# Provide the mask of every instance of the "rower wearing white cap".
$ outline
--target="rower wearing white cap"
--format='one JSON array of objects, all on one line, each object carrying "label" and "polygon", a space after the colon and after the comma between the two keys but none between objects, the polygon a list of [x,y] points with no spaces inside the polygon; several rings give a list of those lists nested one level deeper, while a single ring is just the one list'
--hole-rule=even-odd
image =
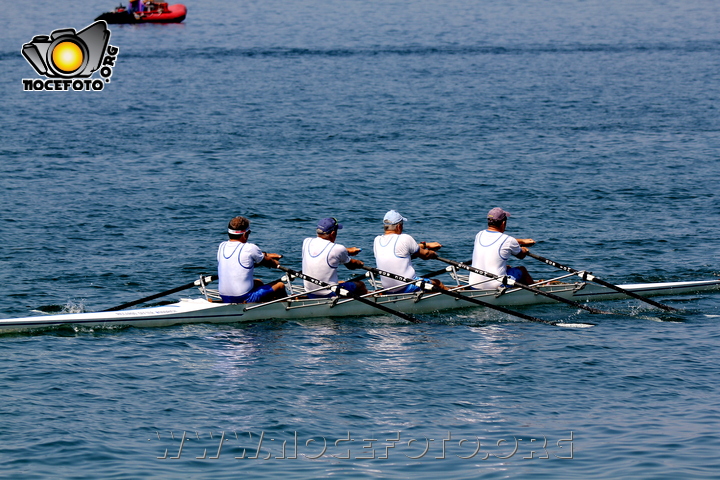
[{"label": "rower wearing white cap", "polygon": [[[479,232],[476,236],[474,246],[472,266],[478,269],[501,276],[508,276],[523,284],[528,285],[535,283],[525,267],[511,267],[507,263],[511,255],[521,259],[525,257],[528,251],[527,247],[534,245],[535,241],[531,239],[517,239],[504,233],[507,227],[507,220],[510,214],[499,207],[495,207],[488,212],[487,218],[488,228]],[[500,287],[502,282],[471,272],[468,283],[474,288],[486,290],[492,290]]]},{"label": "rower wearing white cap", "polygon": [[[349,258],[358,254],[362,249],[355,247],[347,248],[340,244],[335,243],[339,230],[344,227],[334,218],[324,218],[318,222],[316,230],[316,237],[307,238],[303,241],[302,254],[302,273],[328,284],[338,285],[338,274],[337,269],[342,263],[349,269],[357,269],[365,265],[361,260]],[[342,288],[357,295],[367,294],[367,288],[362,281],[339,282]],[[337,296],[330,289],[324,289],[308,294],[309,298],[321,298]],[[312,290],[317,289],[317,285],[304,280],[305,290]]]},{"label": "rower wearing white cap", "polygon": [[[412,259],[418,257],[424,260],[438,257],[436,251],[443,246],[437,242],[423,242],[417,243],[412,236],[403,233],[403,225],[408,220],[395,210],[389,210],[383,220],[384,234],[376,237],[374,241],[374,251],[377,268],[403,277],[419,279],[412,265]],[[418,286],[410,284],[390,291],[394,293],[409,293],[419,290]],[[383,288],[390,288],[396,285],[402,285],[402,282],[391,278],[381,277]],[[440,288],[445,289],[444,285],[437,279],[427,280]]]},{"label": "rower wearing white cap", "polygon": [[280,280],[266,285],[261,280],[253,278],[255,266],[260,265],[272,267],[279,265],[278,261],[282,255],[262,252],[258,246],[247,241],[251,231],[249,227],[250,223],[248,219],[239,215],[229,221],[228,228],[229,240],[221,243],[217,254],[218,264],[219,292],[224,303],[253,303],[271,300],[286,296],[284,285]]}]

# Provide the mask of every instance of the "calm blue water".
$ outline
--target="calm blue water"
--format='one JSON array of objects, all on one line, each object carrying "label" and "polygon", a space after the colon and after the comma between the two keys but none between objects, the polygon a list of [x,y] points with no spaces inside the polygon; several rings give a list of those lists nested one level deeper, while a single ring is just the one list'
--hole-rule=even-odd
[{"label": "calm blue water", "polygon": [[[111,26],[111,44],[121,48],[112,80],[102,92],[22,92],[21,79],[37,76],[20,54],[22,43],[58,28],[83,28],[115,3],[95,0],[76,5],[40,0],[27,9],[3,0],[0,21],[0,268],[2,319],[63,310],[95,311],[180,285],[215,269],[215,252],[230,217],[243,213],[252,219],[253,240],[266,250],[284,254],[287,267],[300,268],[300,245],[319,217],[337,216],[345,226],[339,241],[364,248],[360,258],[371,262],[372,242],[385,212],[394,207],[410,218],[406,231],[420,240],[441,241],[444,256],[464,261],[489,208],[500,205],[513,213],[508,233],[537,240],[536,252],[618,283],[712,278],[720,273],[720,114],[720,4],[712,1],[361,1],[187,2],[189,17],[183,25]],[[546,319],[595,321],[594,329],[570,330],[523,322],[495,312],[472,310],[424,316],[420,326],[387,317],[97,331],[66,330],[0,337],[0,476],[8,478],[320,478],[718,478],[720,440],[720,293],[663,298],[684,312],[672,316],[628,300],[601,304],[616,315],[597,317],[562,306],[526,307],[523,312]],[[554,270],[530,259],[523,262],[537,278],[553,276]],[[419,266],[420,272],[442,268],[436,261]],[[277,278],[277,272],[260,271],[265,280]]]}]

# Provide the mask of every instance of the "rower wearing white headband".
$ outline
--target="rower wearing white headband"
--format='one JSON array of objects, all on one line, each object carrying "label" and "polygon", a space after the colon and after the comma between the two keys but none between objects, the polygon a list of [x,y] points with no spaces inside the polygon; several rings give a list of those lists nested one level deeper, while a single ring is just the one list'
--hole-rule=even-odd
[{"label": "rower wearing white headband", "polygon": [[229,221],[228,228],[229,240],[221,243],[217,254],[218,264],[219,292],[224,303],[255,303],[284,297],[286,293],[282,282],[278,281],[265,285],[261,280],[253,278],[255,266],[260,265],[273,268],[279,265],[278,259],[282,258],[280,254],[263,253],[257,245],[248,242],[248,238],[251,232],[249,228],[250,223],[248,219],[238,215]]}]

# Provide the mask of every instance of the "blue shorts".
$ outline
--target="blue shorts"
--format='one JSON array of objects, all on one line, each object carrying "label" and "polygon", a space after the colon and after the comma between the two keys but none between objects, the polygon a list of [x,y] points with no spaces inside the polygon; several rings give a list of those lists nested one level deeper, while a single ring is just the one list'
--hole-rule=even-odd
[{"label": "blue shorts", "polygon": [[[409,284],[400,290],[391,292],[388,293],[395,293],[393,294],[402,293],[413,293],[421,290],[421,288],[414,284]],[[426,282],[427,283],[431,283],[431,280],[426,278],[421,278],[415,277],[415,280],[422,280]]]},{"label": "blue shorts", "polygon": [[[357,292],[359,285],[354,282],[339,282],[339,286],[344,289],[351,293],[351,294]],[[307,295],[310,299],[317,298],[329,298],[337,296],[334,292],[327,294],[314,294],[312,293]]]},{"label": "blue shorts", "polygon": [[223,303],[258,303],[264,301],[264,299],[270,296],[274,291],[272,285],[266,284],[252,289],[247,293],[240,296],[229,296],[221,295]]},{"label": "blue shorts", "polygon": [[507,276],[511,277],[517,281],[521,280],[523,276],[523,273],[521,269],[516,267],[507,267],[506,272]]}]

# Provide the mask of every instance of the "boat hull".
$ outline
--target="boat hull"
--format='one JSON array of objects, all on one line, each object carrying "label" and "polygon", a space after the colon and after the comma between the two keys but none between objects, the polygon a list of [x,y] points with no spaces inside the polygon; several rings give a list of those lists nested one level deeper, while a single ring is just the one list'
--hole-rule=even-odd
[{"label": "boat hull", "polygon": [[[341,299],[336,302],[331,299],[301,299],[262,305],[254,304],[226,304],[210,302],[203,298],[196,298],[158,307],[118,311],[52,315],[0,320],[0,333],[25,331],[62,326],[74,326],[90,328],[109,328],[130,326],[141,327],[159,327],[195,323],[222,323],[255,322],[270,319],[288,320],[322,317],[339,317],[385,315],[388,314],[372,306],[348,299]],[[367,297],[373,301],[408,314],[426,314],[462,308],[481,308],[474,304],[442,294],[432,293],[419,296],[415,294],[398,294]],[[624,285],[620,287],[645,296],[686,294],[720,289],[720,280]],[[545,286],[541,289],[577,302],[625,299],[629,297],[602,286],[582,283]],[[553,303],[557,302],[544,296],[523,290],[509,290],[498,296],[496,291],[476,291],[462,291],[464,295],[496,305],[509,307]]]}]

